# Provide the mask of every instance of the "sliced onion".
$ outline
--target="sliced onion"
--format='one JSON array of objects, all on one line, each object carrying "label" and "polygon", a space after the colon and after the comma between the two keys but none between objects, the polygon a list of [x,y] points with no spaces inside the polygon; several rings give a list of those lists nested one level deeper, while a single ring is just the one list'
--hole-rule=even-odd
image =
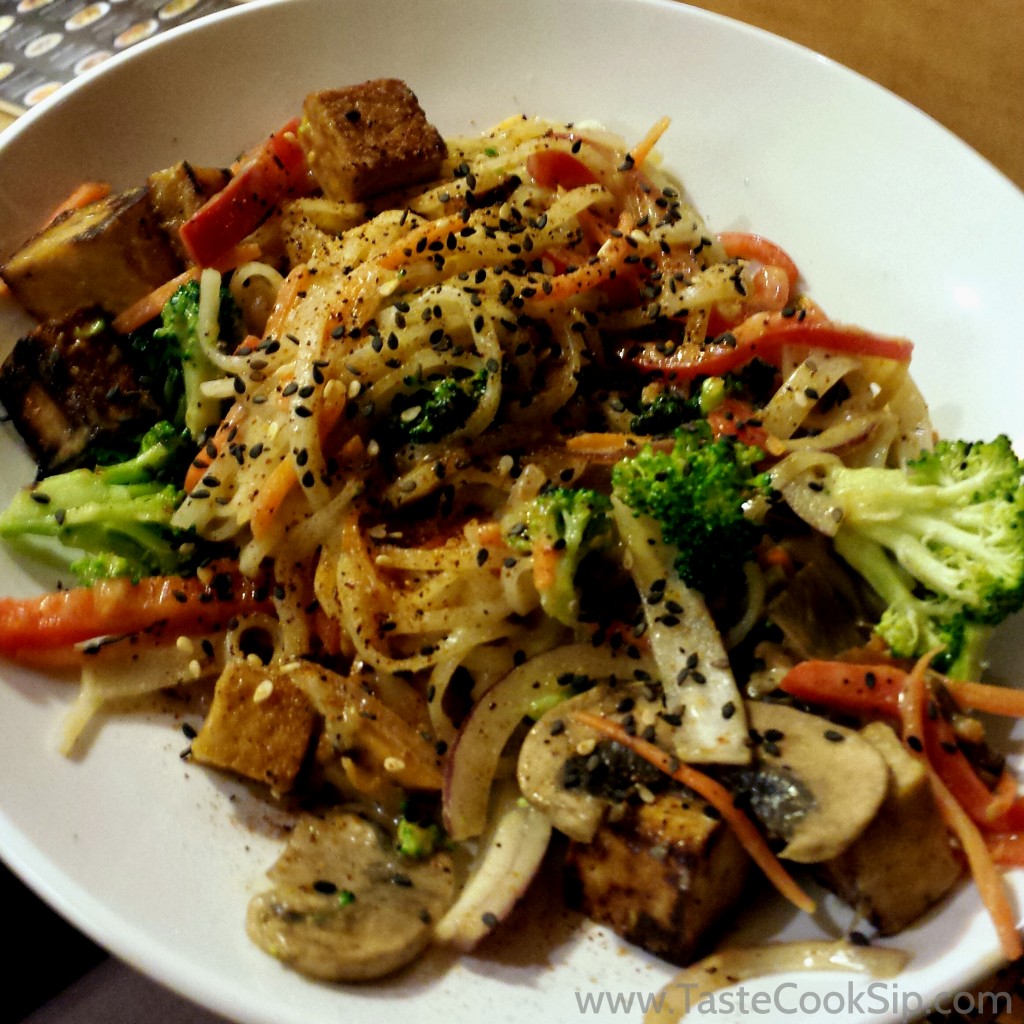
[{"label": "sliced onion", "polygon": [[455,903],[435,927],[435,938],[464,952],[471,950],[509,914],[538,871],[548,848],[552,827],[546,816],[521,797],[517,785],[504,784],[497,794],[492,826],[481,842],[481,847],[468,881]]},{"label": "sliced onion", "polygon": [[711,955],[683,970],[663,990],[664,999],[655,999],[644,1018],[645,1024],[662,1024],[679,1021],[710,993],[751,978],[786,972],[813,970],[839,970],[868,974],[880,978],[892,978],[902,971],[909,959],[909,954],[899,949],[857,946],[842,940],[824,941],[800,941],[727,949]]},{"label": "sliced onion", "polygon": [[596,648],[586,644],[575,644],[550,650],[527,661],[489,688],[476,703],[457,735],[448,755],[443,795],[443,809],[446,829],[453,839],[460,841],[480,834],[486,825],[490,790],[502,751],[517,726],[534,708],[551,706],[551,702],[570,695],[574,690],[563,681],[566,674],[581,675],[596,679],[608,678],[628,660],[625,654],[618,657],[607,647]]},{"label": "sliced onion", "polygon": [[[673,558],[660,538],[660,528],[647,516],[637,516],[617,498],[611,499],[618,531],[628,547],[626,565],[643,600],[649,643],[665,693],[667,711],[682,715],[681,724],[674,729],[673,752],[685,763],[747,764],[750,759],[747,724],[742,702],[721,637],[701,593],[687,586],[672,566]],[[666,615],[663,608],[678,605],[678,614]],[[657,591],[661,600],[654,604],[646,597]]]}]

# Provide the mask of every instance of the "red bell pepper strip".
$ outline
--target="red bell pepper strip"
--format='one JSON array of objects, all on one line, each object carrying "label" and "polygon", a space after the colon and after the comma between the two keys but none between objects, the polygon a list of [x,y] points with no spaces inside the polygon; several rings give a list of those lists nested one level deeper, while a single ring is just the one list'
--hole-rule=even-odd
[{"label": "red bell pepper strip", "polygon": [[304,154],[296,135],[299,119],[295,119],[267,139],[264,144],[245,159],[237,172],[223,189],[214,195],[180,227],[180,237],[191,259],[200,266],[210,266],[228,249],[239,242],[257,228],[283,199],[309,193],[315,186],[308,169]]},{"label": "red bell pepper strip", "polygon": [[533,153],[527,158],[526,168],[536,184],[543,188],[554,189],[560,187],[569,190],[596,183],[599,179],[585,163],[574,156],[561,150],[541,150]]},{"label": "red bell pepper strip", "polygon": [[789,282],[790,290],[795,289],[799,276],[799,271],[794,261],[780,246],[758,234],[743,232],[724,232],[717,236],[728,257],[751,261],[755,261],[768,266],[776,266],[783,270]]},{"label": "red bell pepper strip", "polygon": [[751,403],[730,396],[726,398],[706,416],[715,440],[724,436],[729,436],[744,444],[765,449],[769,435],[758,418],[758,414]]},{"label": "red bell pepper strip", "polygon": [[745,321],[732,333],[709,342],[681,346],[671,355],[660,354],[652,344],[627,357],[639,370],[659,375],[672,382],[688,382],[699,376],[720,376],[735,371],[756,357],[778,366],[785,346],[802,346],[830,351],[909,362],[913,347],[909,340],[876,334],[859,328],[810,317],[801,320],[798,315],[787,316],[782,313],[757,314],[750,329],[744,330],[752,320]]},{"label": "red bell pepper strip", "polygon": [[0,598],[0,655],[17,658],[18,654],[65,647],[104,636],[132,634],[160,624],[180,632],[194,632],[218,627],[237,615],[272,609],[265,581],[242,577],[235,571],[213,571],[205,583],[198,577],[149,577],[134,583],[124,578],[101,581],[92,586],[62,590],[30,598]]}]

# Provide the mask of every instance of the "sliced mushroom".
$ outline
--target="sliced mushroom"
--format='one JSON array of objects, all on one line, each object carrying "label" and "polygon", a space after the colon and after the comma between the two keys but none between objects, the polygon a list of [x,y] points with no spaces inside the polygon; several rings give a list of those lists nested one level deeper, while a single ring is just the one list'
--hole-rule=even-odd
[{"label": "sliced mushroom", "polygon": [[283,853],[267,873],[276,886],[251,900],[247,916],[247,934],[261,949],[303,974],[326,981],[363,981],[387,976],[414,960],[431,941],[434,923],[448,908],[455,896],[456,884],[451,857],[443,851],[422,862],[404,858],[392,849],[382,829],[352,812],[336,811],[325,817],[303,816]]},{"label": "sliced mushroom", "polygon": [[555,829],[580,842],[590,842],[610,804],[622,800],[639,784],[651,789],[664,781],[657,770],[616,744],[599,738],[592,729],[573,720],[573,711],[588,711],[624,721],[641,734],[653,726],[655,741],[670,747],[675,719],[671,714],[666,718],[660,698],[660,687],[642,680],[599,685],[554,707],[535,723],[521,745],[517,766],[518,781],[523,794],[534,806],[546,813]]},{"label": "sliced mushroom", "polygon": [[880,809],[888,788],[889,769],[881,753],[854,731],[785,705],[754,701],[746,703],[749,722],[760,741],[756,748],[756,767],[748,786],[752,810],[777,834],[787,841],[779,856],[800,863],[817,863],[839,855],[861,835]]}]

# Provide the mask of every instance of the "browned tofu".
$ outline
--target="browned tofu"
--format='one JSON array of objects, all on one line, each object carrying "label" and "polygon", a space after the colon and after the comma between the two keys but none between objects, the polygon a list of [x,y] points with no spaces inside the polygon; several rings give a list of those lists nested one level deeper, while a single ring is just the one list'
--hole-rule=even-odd
[{"label": "browned tofu", "polygon": [[343,89],[319,92],[307,96],[304,105],[304,122],[299,134],[311,170],[326,196],[340,201],[354,202],[428,180],[437,175],[447,150],[441,135],[428,121],[415,95],[403,81],[394,79],[379,79]]},{"label": "browned tofu", "polygon": [[305,696],[286,676],[269,668],[235,661],[226,667],[216,684],[213,702],[201,730],[192,743],[192,756],[201,763],[227,770],[268,785],[276,792],[286,792],[292,788],[310,746],[317,717]]},{"label": "browned tofu", "polygon": [[33,237],[0,268],[0,275],[24,307],[39,320],[61,319],[81,308],[99,306],[115,315],[178,273],[181,266],[151,206],[148,188],[142,187],[115,194],[64,215]]},{"label": "browned tofu", "polygon": [[185,263],[189,258],[179,236],[180,227],[212,196],[225,187],[231,175],[227,169],[196,167],[185,161],[151,174],[148,179],[152,207],[178,258]]},{"label": "browned tofu", "polygon": [[884,757],[890,769],[890,787],[881,809],[866,831],[843,853],[823,865],[822,880],[885,935],[893,934],[908,926],[951,889],[963,871],[951,846],[948,834],[934,800],[923,766],[906,751],[889,725],[879,722],[867,726],[860,732]]},{"label": "browned tofu", "polygon": [[571,842],[567,856],[567,902],[629,941],[679,965],[689,963],[700,951],[710,933],[739,899],[749,875],[750,859],[733,833],[722,821],[707,814],[708,806],[698,798],[685,798],[678,793],[665,793],[638,807],[627,807],[622,819],[601,825],[590,844]]},{"label": "browned tofu", "polygon": [[17,342],[0,369],[0,401],[44,474],[74,464],[90,444],[100,442],[116,452],[125,437],[137,436],[162,416],[148,384],[142,380],[121,344],[123,339],[106,324],[100,310],[83,310],[62,321],[48,321]]}]

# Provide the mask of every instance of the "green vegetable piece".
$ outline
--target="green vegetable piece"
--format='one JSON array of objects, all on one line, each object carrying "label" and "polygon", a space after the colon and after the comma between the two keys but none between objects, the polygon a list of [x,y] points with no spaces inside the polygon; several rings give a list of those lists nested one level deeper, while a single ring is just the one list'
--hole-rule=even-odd
[{"label": "green vegetable piece", "polygon": [[636,514],[651,516],[660,526],[663,540],[676,549],[675,568],[686,584],[706,594],[713,586],[731,580],[751,555],[763,532],[762,521],[773,494],[768,474],[755,472],[755,465],[764,457],[760,449],[726,437],[714,440],[710,426],[702,419],[676,432],[673,449],[664,452],[647,445],[636,457],[619,462],[612,471],[613,493]]},{"label": "green vegetable piece", "polygon": [[983,653],[991,628],[1024,606],[1024,463],[1015,455],[1008,437],[1001,435],[991,442],[939,441],[933,450],[908,463],[906,468],[834,468],[824,481],[829,496],[844,513],[835,537],[835,549],[874,589],[886,606],[875,629],[898,657],[920,657],[941,644],[946,648],[936,666],[955,678],[977,678],[984,664]]}]

